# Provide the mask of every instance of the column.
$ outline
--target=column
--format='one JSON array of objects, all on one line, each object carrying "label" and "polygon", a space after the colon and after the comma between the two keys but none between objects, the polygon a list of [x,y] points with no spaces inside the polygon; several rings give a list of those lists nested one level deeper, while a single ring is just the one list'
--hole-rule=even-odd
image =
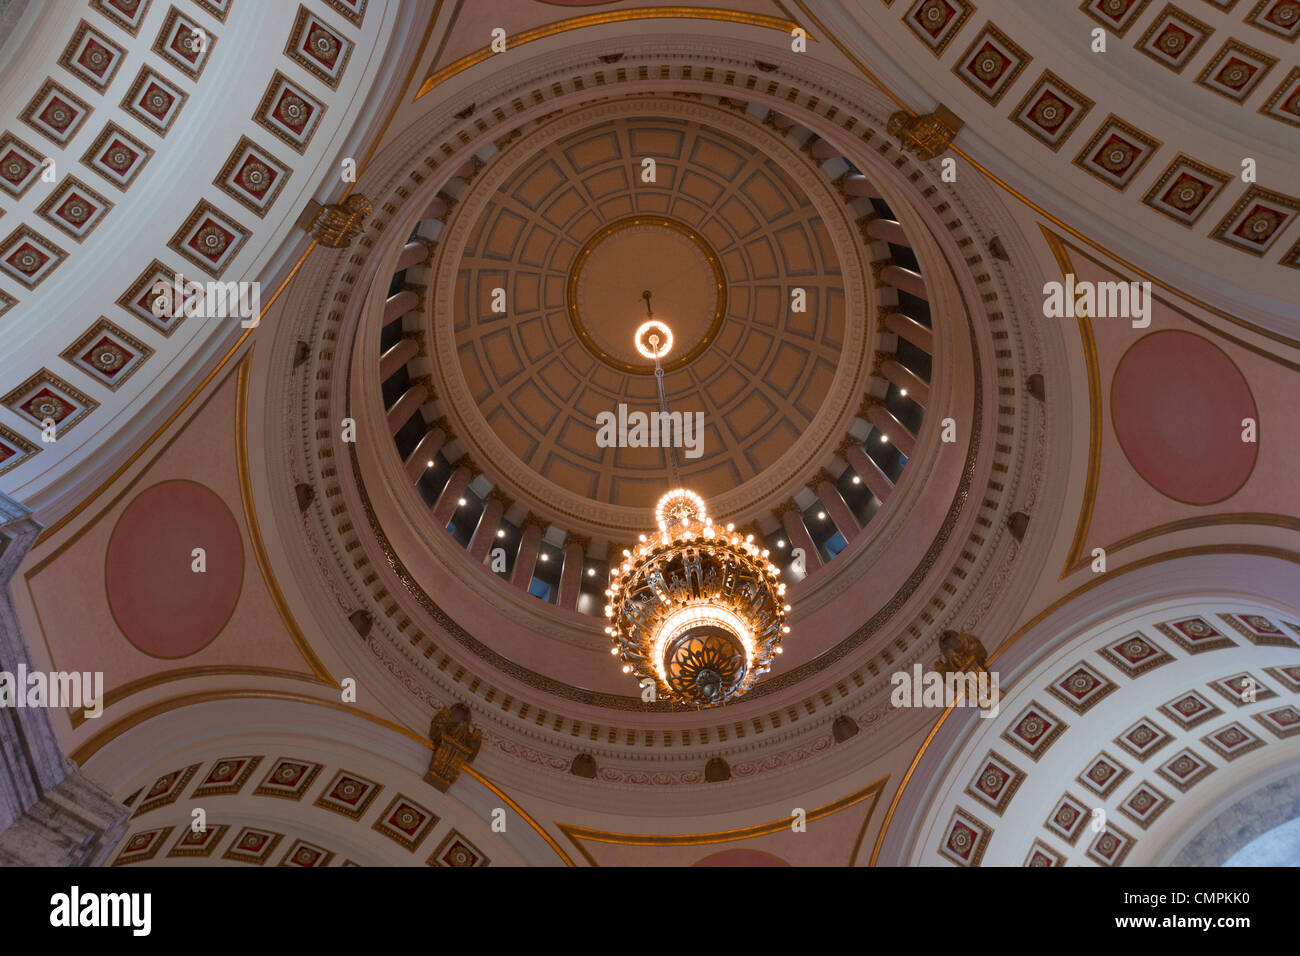
[{"label": "column", "polygon": [[386,300],[382,324],[386,326],[403,315],[419,306],[419,295],[413,290],[403,290],[390,297]]},{"label": "column", "polygon": [[915,445],[915,437],[881,404],[872,404],[867,411],[867,420],[886,436],[891,443],[895,444],[906,457],[912,457]]},{"label": "column", "polygon": [[419,348],[417,341],[413,338],[403,338],[381,356],[380,365],[380,381],[385,382],[411,359],[418,354]]},{"label": "column", "polygon": [[387,420],[391,435],[396,436],[411,418],[418,414],[421,407],[428,399],[429,395],[428,388],[423,384],[416,384],[407,389],[387,412]]},{"label": "column", "polygon": [[907,396],[923,407],[927,407],[929,403],[930,393],[929,385],[922,380],[914,373],[900,364],[896,359],[886,359],[880,366],[881,375],[889,382],[901,389],[907,391]]},{"label": "column", "polygon": [[846,541],[851,540],[860,527],[855,516],[843,498],[831,476],[823,471],[817,476],[821,479],[816,483],[814,490],[822,502],[829,516]]},{"label": "column", "polygon": [[522,528],[521,540],[516,555],[510,583],[526,591],[532,580],[540,547],[542,533],[540,526],[527,519]]},{"label": "column", "polygon": [[888,498],[894,486],[889,478],[858,444],[852,444],[844,452],[846,460],[876,498],[883,504]]},{"label": "column", "polygon": [[894,220],[882,219],[876,219],[869,221],[866,227],[867,236],[898,245],[910,247],[911,245],[900,223]]},{"label": "column", "polygon": [[421,219],[440,219],[447,211],[447,205],[444,199],[435,197],[430,203],[421,216]]},{"label": "column", "polygon": [[434,460],[438,453],[449,439],[448,431],[441,425],[430,426],[404,464],[409,478],[414,482],[419,480],[429,466],[429,462]]},{"label": "column", "polygon": [[845,192],[851,196],[869,198],[884,198],[880,192],[865,175],[857,174],[849,174],[844,177],[843,184]]},{"label": "column", "polygon": [[471,539],[468,551],[471,561],[477,564],[483,563],[497,536],[504,510],[503,502],[497,494],[491,494],[486,501],[483,513]]},{"label": "column", "polygon": [[782,524],[792,548],[801,548],[805,554],[805,566],[809,572],[814,568],[820,566],[822,562],[820,552],[813,542],[797,507],[791,502],[787,502],[781,515]]},{"label": "column", "polygon": [[433,511],[433,520],[438,527],[443,528],[451,521],[453,515],[459,506],[459,500],[463,495],[473,477],[471,470],[462,465],[455,469],[444,487],[435,504]]},{"label": "column", "polygon": [[587,541],[569,534],[564,547],[564,561],[561,576],[557,603],[559,607],[571,610],[576,608],[577,600],[581,590],[583,567]]},{"label": "column", "polygon": [[423,243],[416,241],[411,241],[404,246],[393,272],[400,272],[410,267],[424,263],[429,255],[429,250]]},{"label": "column", "polygon": [[892,264],[885,267],[881,273],[881,280],[888,285],[927,301],[928,297],[923,279],[919,274],[910,270]]},{"label": "column", "polygon": [[820,160],[825,160],[835,158],[842,156],[842,151],[831,143],[823,139],[818,138],[811,146],[810,152],[813,157]]},{"label": "column", "polygon": [[902,313],[894,312],[888,315],[885,320],[885,328],[928,354],[933,355],[933,336],[931,330]]}]

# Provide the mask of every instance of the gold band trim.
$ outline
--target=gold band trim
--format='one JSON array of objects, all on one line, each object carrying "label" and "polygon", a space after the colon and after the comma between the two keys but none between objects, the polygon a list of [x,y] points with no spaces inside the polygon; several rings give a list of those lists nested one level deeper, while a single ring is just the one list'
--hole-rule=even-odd
[{"label": "gold band trim", "polygon": [[[508,49],[551,36],[587,27],[638,20],[687,19],[719,21],[776,30],[789,34],[800,26],[795,22],[761,14],[746,13],[716,8],[676,7],[648,7],[589,14],[558,21],[528,30],[508,38]],[[427,76],[414,99],[418,100],[439,84],[495,55],[488,45]],[[809,35],[808,40],[817,41]]]},{"label": "gold band trim", "polygon": [[585,327],[577,302],[578,282],[587,260],[602,243],[613,236],[630,228],[642,226],[653,226],[672,230],[691,242],[710,264],[715,284],[716,302],[713,316],[703,337],[689,352],[663,365],[664,372],[681,368],[698,358],[710,345],[720,329],[727,310],[728,296],[724,272],[720,259],[698,231],[677,220],[662,216],[637,214],[620,219],[605,225],[584,242],[570,265],[566,286],[566,308],[571,327],[584,346],[602,362],[620,371],[631,374],[652,375],[655,369],[645,364],[637,365],[625,362],[605,352],[595,341]]},{"label": "gold band trim", "polygon": [[[600,866],[579,840],[626,846],[678,847],[703,845],[744,840],[786,830],[796,818],[789,816],[772,822],[737,829],[697,834],[629,834],[590,829],[557,822],[556,826],[570,839],[591,866]],[[873,798],[849,861],[850,866],[856,856],[880,795],[889,779],[887,775],[865,787],[833,802],[807,812],[806,820],[810,822],[825,817],[869,798]]]},{"label": "gold band trim", "polygon": [[[1089,395],[1089,440],[1088,461],[1083,500],[1074,535],[1064,566],[1058,580],[1064,579],[1078,564],[1090,526],[1100,474],[1102,416],[1100,375],[1096,345],[1088,316],[1080,314],[1077,319],[1085,361]],[[1063,277],[1074,272],[1064,241],[1040,223],[1040,229],[1062,272]]]}]

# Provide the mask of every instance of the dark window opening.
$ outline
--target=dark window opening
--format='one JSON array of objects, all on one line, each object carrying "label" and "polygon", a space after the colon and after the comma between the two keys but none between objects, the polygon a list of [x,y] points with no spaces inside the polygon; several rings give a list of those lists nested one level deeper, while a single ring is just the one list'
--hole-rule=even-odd
[{"label": "dark window opening", "polygon": [[922,380],[928,383],[931,379],[932,359],[930,355],[900,337],[897,344],[896,353],[899,363]]}]

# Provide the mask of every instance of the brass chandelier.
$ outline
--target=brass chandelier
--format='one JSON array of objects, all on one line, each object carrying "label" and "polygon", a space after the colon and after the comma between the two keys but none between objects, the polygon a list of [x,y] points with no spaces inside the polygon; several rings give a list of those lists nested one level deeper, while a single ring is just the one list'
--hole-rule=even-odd
[{"label": "brass chandelier", "polygon": [[[672,488],[659,501],[655,512],[659,531],[641,535],[638,547],[623,550],[624,561],[612,569],[605,610],[613,654],[622,657],[624,673],[635,674],[643,689],[653,685],[656,697],[695,706],[715,706],[737,699],[749,691],[760,676],[769,671],[784,635],[791,630],[784,620],[790,609],[778,568],[768,560],[769,552],[753,544],[753,536],[737,533],[733,524],[714,526],[702,497],[680,483],[674,447],[668,442],[667,457]],[[650,292],[644,292],[648,320],[635,331],[635,345],[640,354],[654,360],[661,410],[670,422],[660,361],[672,346],[671,329],[652,314]]]}]

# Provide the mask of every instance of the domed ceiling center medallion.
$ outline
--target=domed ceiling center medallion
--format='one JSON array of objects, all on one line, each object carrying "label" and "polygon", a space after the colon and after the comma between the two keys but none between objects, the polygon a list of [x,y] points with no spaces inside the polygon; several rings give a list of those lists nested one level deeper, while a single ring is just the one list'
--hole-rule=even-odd
[{"label": "domed ceiling center medallion", "polygon": [[715,252],[696,230],[672,218],[639,214],[606,224],[586,241],[576,255],[568,275],[566,302],[571,326],[584,346],[601,361],[624,373],[651,374],[635,346],[635,331],[646,318],[640,294],[629,295],[629,290],[647,290],[653,292],[656,312],[673,328],[673,360],[664,364],[665,371],[685,366],[702,354],[717,334],[726,311],[727,294],[722,265]]}]

